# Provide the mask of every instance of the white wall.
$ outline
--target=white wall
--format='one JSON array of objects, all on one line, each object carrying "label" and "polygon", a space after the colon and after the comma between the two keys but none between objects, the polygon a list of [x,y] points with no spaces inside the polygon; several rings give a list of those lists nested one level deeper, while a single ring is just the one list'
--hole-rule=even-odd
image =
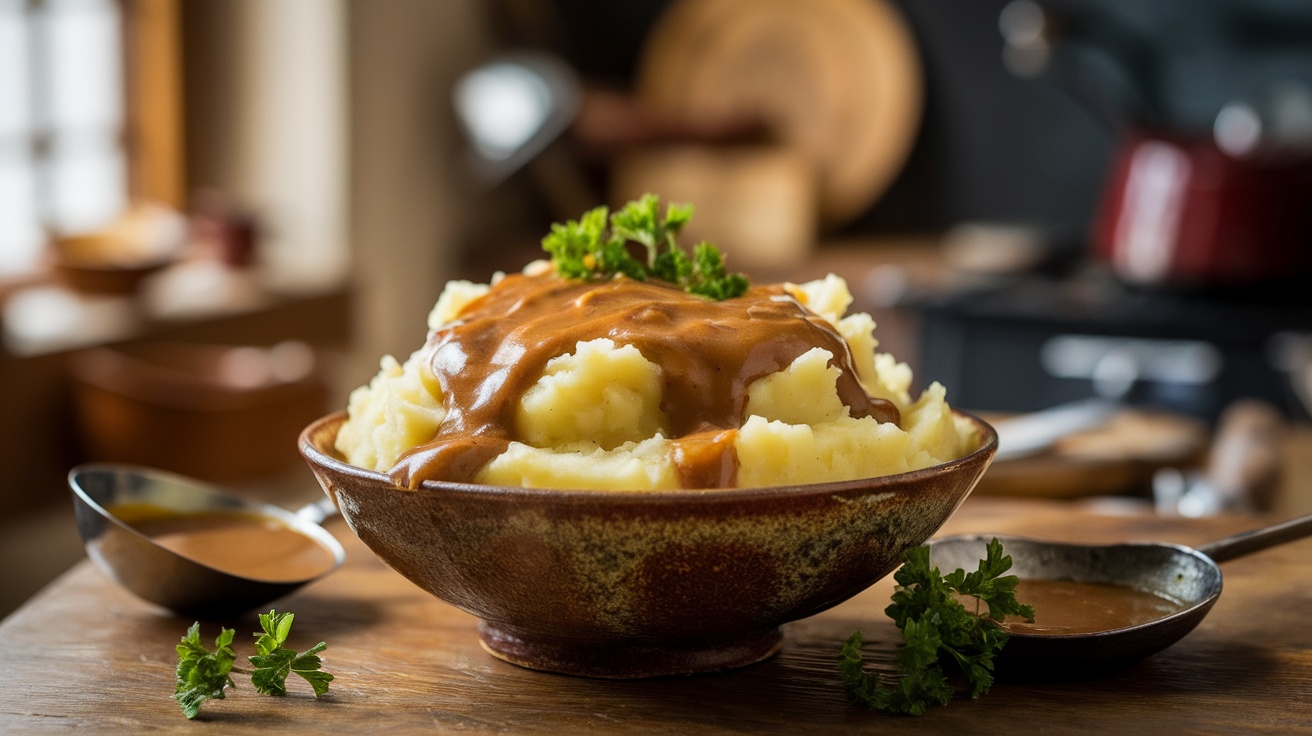
[{"label": "white wall", "polygon": [[268,223],[265,257],[280,280],[317,285],[345,275],[355,287],[355,343],[344,380],[359,383],[373,374],[382,353],[406,356],[423,342],[426,315],[448,277],[461,234],[469,229],[471,200],[457,173],[458,138],[448,91],[456,76],[483,58],[488,42],[481,0],[186,0],[184,41],[186,45],[189,184],[217,186],[255,207]]},{"label": "white wall", "polygon": [[424,342],[426,316],[451,272],[459,242],[472,221],[473,196],[458,176],[459,137],[450,104],[450,85],[459,74],[480,60],[488,44],[481,3],[473,0],[358,0],[350,4],[351,96],[351,186],[354,274],[361,287],[357,309],[357,379],[364,380],[376,370],[378,357],[385,352],[403,358]]},{"label": "white wall", "polygon": [[329,283],[345,274],[349,251],[348,157],[347,6],[345,0],[242,0],[243,10],[252,15],[247,54],[242,57],[241,73],[255,103],[246,108],[240,122],[245,140],[239,150],[244,158],[238,185],[269,214],[267,267],[291,285]]},{"label": "white wall", "polygon": [[187,60],[188,179],[191,186],[215,186],[257,212],[265,226],[260,259],[267,275],[285,289],[312,289],[342,279],[349,263],[349,115],[347,0],[188,0],[185,6],[184,54]]}]

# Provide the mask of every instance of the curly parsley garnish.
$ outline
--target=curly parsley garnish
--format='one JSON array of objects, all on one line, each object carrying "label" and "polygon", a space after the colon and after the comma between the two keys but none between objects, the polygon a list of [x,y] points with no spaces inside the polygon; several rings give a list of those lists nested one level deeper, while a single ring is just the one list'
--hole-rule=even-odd
[{"label": "curly parsley garnish", "polygon": [[[1010,556],[1004,554],[1001,543],[995,538],[987,546],[986,559],[981,561],[977,572],[967,573],[961,568],[943,577],[930,563],[928,545],[908,551],[905,562],[894,575],[898,585],[886,612],[903,632],[904,641],[894,658],[903,675],[890,684],[864,669],[861,653],[862,637],[858,630],[842,646],[838,665],[849,699],[880,711],[916,715],[924,713],[930,706],[947,704],[955,694],[945,664],[965,675],[972,699],[985,694],[993,683],[993,659],[1009,638],[999,624],[1009,614],[1033,620],[1033,607],[1019,603],[1014,595],[1018,579],[1015,575],[1002,576],[1013,565]],[[987,606],[987,613],[968,611],[958,597],[970,597]]]},{"label": "curly parsley garnish", "polygon": [[310,684],[317,698],[327,692],[334,675],[321,670],[322,662],[318,654],[327,648],[323,641],[301,654],[284,646],[294,619],[294,614],[271,612],[258,615],[263,632],[256,632],[256,654],[248,658],[255,669],[246,670],[235,667],[236,655],[231,646],[236,632],[232,629],[222,628],[211,653],[200,640],[199,621],[193,624],[176,647],[179,659],[176,672],[177,680],[174,696],[188,719],[196,718],[203,703],[211,699],[225,699],[225,688],[236,687],[230,673],[250,674],[257,693],[277,696],[287,695],[286,680],[289,674],[296,673]]},{"label": "curly parsley garnish", "polygon": [[[743,274],[726,272],[722,255],[714,245],[703,241],[694,246],[691,257],[677,242],[677,236],[693,215],[691,206],[671,203],[661,216],[659,198],[650,193],[611,214],[604,205],[588,211],[579,220],[553,224],[551,231],[542,241],[542,246],[551,256],[557,274],[565,278],[578,280],[605,279],[620,275],[637,280],[657,279],[678,285],[688,292],[719,301],[742,295],[750,284]],[[635,258],[630,251],[631,243],[645,247],[646,259]]]}]

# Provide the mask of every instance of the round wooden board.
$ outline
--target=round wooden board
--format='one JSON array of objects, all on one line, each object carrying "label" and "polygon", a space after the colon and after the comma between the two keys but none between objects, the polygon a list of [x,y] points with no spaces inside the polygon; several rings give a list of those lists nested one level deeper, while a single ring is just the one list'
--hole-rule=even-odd
[{"label": "round wooden board", "polygon": [[919,55],[909,28],[896,9],[883,0],[681,0],[670,7],[650,35],[640,64],[637,90],[641,101],[659,112],[701,122],[759,118],[771,126],[784,143],[796,146],[814,160],[819,181],[819,216],[825,225],[838,225],[863,213],[889,186],[905,162],[918,132],[923,104],[922,74]]}]

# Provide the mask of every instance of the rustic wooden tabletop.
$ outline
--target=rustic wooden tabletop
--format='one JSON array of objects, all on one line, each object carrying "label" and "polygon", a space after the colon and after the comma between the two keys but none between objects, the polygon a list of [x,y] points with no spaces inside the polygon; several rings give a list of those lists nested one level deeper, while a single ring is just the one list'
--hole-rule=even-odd
[{"label": "rustic wooden tabletop", "polygon": [[[221,701],[207,703],[197,721],[187,721],[172,699],[176,642],[191,623],[132,597],[84,560],[0,624],[0,734],[61,733],[80,728],[92,733],[323,733],[431,731],[605,733],[827,733],[863,731],[932,733],[1073,732],[1171,733],[1312,732],[1312,586],[1312,539],[1225,563],[1225,593],[1200,627],[1166,651],[1120,672],[1070,681],[1003,680],[980,700],[960,699],[917,718],[884,715],[847,703],[834,664],[841,642],[856,629],[866,634],[872,659],[887,661],[900,634],[882,612],[893,587],[890,578],[825,613],[788,625],[781,654],[761,664],[725,674],[637,681],[594,680],[528,671],[492,658],[478,646],[474,618],[427,595],[375,559],[340,522],[331,528],[348,548],[348,562],[338,572],[275,604],[297,616],[289,645],[301,649],[326,639],[325,668],[337,675],[329,694],[318,701],[295,681],[287,698],[258,696],[246,681]],[[1073,541],[1160,540],[1196,544],[1256,525],[1250,518],[1174,519],[1055,502],[981,497],[967,501],[942,532],[1004,533]],[[221,624],[238,629],[238,657],[250,654],[248,632],[259,628],[254,616],[202,623],[202,635],[212,641]]]}]

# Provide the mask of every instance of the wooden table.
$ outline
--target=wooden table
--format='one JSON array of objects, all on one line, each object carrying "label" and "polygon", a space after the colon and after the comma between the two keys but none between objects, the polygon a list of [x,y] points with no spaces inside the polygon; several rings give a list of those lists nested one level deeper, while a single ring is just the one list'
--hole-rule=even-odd
[{"label": "wooden table", "polygon": [[[495,660],[478,646],[473,618],[430,597],[378,562],[343,525],[333,529],[348,547],[349,562],[338,572],[277,604],[297,614],[290,645],[302,649],[324,638],[326,668],[337,676],[328,695],[317,702],[299,682],[284,699],[256,695],[246,680],[224,700],[208,702],[197,721],[187,722],[172,699],[174,646],[191,621],[170,616],[122,591],[84,560],[0,624],[0,734],[59,733],[81,728],[93,733],[388,733],[426,731],[589,733],[853,733],[1034,733],[1083,732],[1152,733],[1312,732],[1312,539],[1225,564],[1225,593],[1201,626],[1173,647],[1125,671],[1075,682],[1000,682],[981,700],[961,699],[918,718],[887,716],[847,703],[833,664],[841,641],[858,628],[872,641],[872,656],[888,658],[899,634],[882,612],[892,588],[890,578],[830,611],[787,626],[783,652],[765,663],[727,674],[642,681],[603,681],[532,672]],[[1155,539],[1195,544],[1255,525],[1252,519],[1183,520],[1096,512],[1085,506],[980,497],[967,502],[942,531],[1021,534],[1076,541]],[[251,653],[254,616],[222,623],[237,629],[239,659]],[[211,642],[221,622],[203,622],[202,635]]]}]

